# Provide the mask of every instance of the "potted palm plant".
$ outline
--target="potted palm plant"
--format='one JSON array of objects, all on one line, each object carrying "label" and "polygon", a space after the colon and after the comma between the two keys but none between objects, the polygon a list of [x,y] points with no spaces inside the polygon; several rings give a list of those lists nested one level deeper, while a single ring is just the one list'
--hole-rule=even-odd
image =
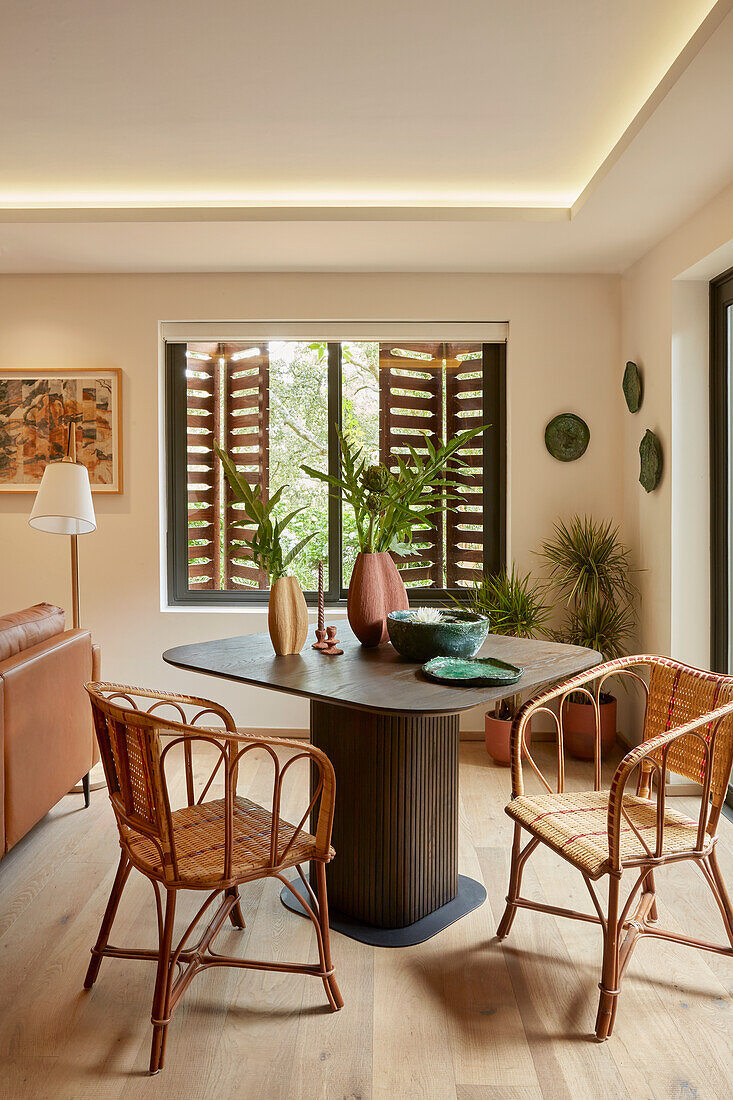
[{"label": "potted palm plant", "polygon": [[[556,640],[593,649],[601,653],[604,660],[611,660],[628,653],[627,645],[634,635],[638,590],[633,580],[629,549],[620,541],[618,529],[611,521],[599,522],[588,516],[575,516],[568,523],[560,522],[555,525],[553,537],[543,544],[541,554],[548,568],[550,589],[565,606],[566,614],[564,624],[552,634]],[[576,693],[564,703],[563,724],[566,748],[570,754],[583,759],[593,759],[595,751],[595,720],[594,707],[587,695]],[[616,697],[603,691],[599,699],[602,754],[612,749],[616,737]]]},{"label": "potted palm plant", "polygon": [[282,655],[297,653],[302,650],[308,636],[308,619],[305,598],[297,578],[287,573],[294,560],[316,533],[311,532],[286,550],[283,546],[283,537],[289,524],[302,509],[297,509],[279,520],[275,512],[285,485],[281,487],[265,501],[260,485],[251,486],[238,472],[232,460],[215,442],[214,446],[235,499],[242,504],[246,519],[232,521],[233,526],[256,527],[249,543],[255,565],[266,573],[270,587],[268,607],[268,627],[275,654]]},{"label": "potted palm plant", "polygon": [[[529,574],[521,575],[513,564],[509,570],[505,568],[496,573],[480,576],[461,603],[472,611],[490,616],[492,633],[527,638],[534,638],[547,635],[546,623],[551,613],[542,586],[537,582],[533,582]],[[517,694],[497,703],[493,711],[485,714],[485,740],[487,751],[495,763],[506,766],[510,763],[510,737],[513,721],[521,701],[521,696]],[[532,729],[528,726],[525,732],[525,741],[529,743]]]},{"label": "potted palm plant", "polygon": [[446,443],[435,447],[426,434],[424,456],[409,446],[409,460],[395,454],[393,470],[384,464],[369,465],[362,446],[356,446],[339,431],[340,463],[338,477],[305,465],[300,468],[311,477],[327,482],[353,510],[359,548],[350,583],[347,604],[347,616],[354,632],[364,646],[376,646],[388,641],[387,620],[388,612],[409,609],[409,600],[393,558],[410,554],[413,531],[432,527],[455,486],[450,473],[464,466],[456,452],[486,429],[482,427],[462,432]]}]

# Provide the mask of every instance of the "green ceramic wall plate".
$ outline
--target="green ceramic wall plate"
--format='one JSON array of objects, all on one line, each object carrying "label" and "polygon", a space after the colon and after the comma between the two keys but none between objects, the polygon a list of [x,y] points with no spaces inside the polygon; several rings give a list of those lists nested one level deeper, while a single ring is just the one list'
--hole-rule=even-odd
[{"label": "green ceramic wall plate", "polygon": [[465,659],[446,657],[435,657],[422,666],[422,670],[427,677],[435,682],[459,686],[463,685],[476,686],[501,686],[515,684],[523,674],[523,669],[494,658],[481,658]]},{"label": "green ceramic wall plate", "polygon": [[562,413],[550,420],[545,429],[545,444],[549,453],[559,461],[568,462],[576,460],[585,453],[590,439],[590,432],[588,426],[584,420],[575,414],[571,413]]},{"label": "green ceramic wall plate", "polygon": [[656,435],[648,428],[639,446],[640,462],[640,470],[639,481],[648,494],[656,489],[662,476],[663,466],[663,455],[661,443]]},{"label": "green ceramic wall plate", "polygon": [[641,406],[643,395],[643,384],[640,372],[637,364],[629,360],[626,364],[622,385],[623,391],[628,408],[631,413],[636,413]]}]

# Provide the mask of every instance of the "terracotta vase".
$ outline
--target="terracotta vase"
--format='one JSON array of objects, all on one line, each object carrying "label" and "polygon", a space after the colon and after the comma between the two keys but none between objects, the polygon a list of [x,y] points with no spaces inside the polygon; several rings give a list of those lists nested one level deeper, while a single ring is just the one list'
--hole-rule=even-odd
[{"label": "terracotta vase", "polygon": [[268,609],[268,627],[274,650],[277,655],[285,655],[299,653],[305,644],[308,634],[308,621],[307,608],[303,592],[297,579],[290,575],[277,580],[271,588]]},{"label": "terracotta vase", "polygon": [[360,552],[355,563],[348,592],[347,609],[348,620],[354,633],[364,646],[378,646],[388,641],[386,616],[390,611],[407,610],[409,605],[406,589],[391,555],[387,552],[377,553]]},{"label": "terracotta vase", "polygon": [[[512,719],[499,719],[488,713],[485,716],[485,744],[488,753],[496,764],[503,766],[508,766],[511,760],[510,753],[510,738],[512,723]],[[531,721],[525,729],[524,741],[527,746],[531,746]]]},{"label": "terracotta vase", "polygon": [[[595,753],[595,720],[594,707],[589,703],[581,703],[568,700],[563,707],[563,728],[565,749],[572,756],[580,759],[593,760]],[[604,757],[614,746],[616,738],[617,701],[613,696],[602,696],[600,708],[601,742],[601,753]]]}]

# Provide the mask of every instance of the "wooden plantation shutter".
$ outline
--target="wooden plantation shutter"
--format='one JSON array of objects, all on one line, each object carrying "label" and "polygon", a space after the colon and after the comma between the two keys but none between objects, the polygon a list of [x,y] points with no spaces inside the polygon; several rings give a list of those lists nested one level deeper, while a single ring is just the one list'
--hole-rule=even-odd
[{"label": "wooden plantation shutter", "polygon": [[[442,343],[412,343],[406,344],[380,343],[379,373],[380,393],[380,461],[392,468],[396,468],[395,455],[400,454],[409,463],[408,443],[421,455],[426,455],[425,432],[435,447],[443,440],[443,382]],[[443,587],[443,526],[439,516],[435,527],[416,532],[413,538],[414,554],[396,559],[406,587]],[[402,350],[430,357],[422,359],[400,355]]]},{"label": "wooden plantation shutter", "polygon": [[[452,477],[460,485],[453,491],[459,499],[452,501],[446,510],[446,584],[450,589],[474,581],[476,570],[481,570],[484,560],[484,438],[480,435],[475,441],[475,446],[466,448],[459,455],[468,468]],[[467,359],[462,357],[479,349],[467,345],[446,344],[446,439],[452,438],[460,432],[480,427],[484,420],[483,381],[483,357]]]},{"label": "wooden plantation shutter", "polygon": [[188,557],[188,590],[197,591],[217,588],[220,569],[219,532],[220,487],[214,460],[213,443],[218,437],[217,362],[211,353],[217,346],[193,344],[187,346],[186,385],[186,434]]},{"label": "wooden plantation shutter", "polygon": [[[483,367],[481,345],[475,343],[411,342],[380,344],[380,460],[394,469],[394,454],[402,453],[409,461],[408,442],[421,454],[426,454],[424,431],[434,446],[444,443],[461,431],[480,426],[483,421]],[[483,562],[483,474],[484,462],[481,438],[460,456],[470,468],[453,478],[460,483],[443,516],[435,517],[436,527],[414,537],[415,554],[396,560],[406,587],[454,588],[471,581]]]},{"label": "wooden plantation shutter", "polygon": [[192,591],[266,587],[267,577],[253,565],[246,540],[252,532],[232,525],[232,521],[240,518],[241,512],[232,499],[231,492],[214,451],[214,441],[219,442],[232,456],[240,472],[251,484],[259,483],[266,494],[268,479],[268,420],[269,366],[267,349],[244,344],[201,343],[187,345],[186,419],[187,423],[188,588]]}]

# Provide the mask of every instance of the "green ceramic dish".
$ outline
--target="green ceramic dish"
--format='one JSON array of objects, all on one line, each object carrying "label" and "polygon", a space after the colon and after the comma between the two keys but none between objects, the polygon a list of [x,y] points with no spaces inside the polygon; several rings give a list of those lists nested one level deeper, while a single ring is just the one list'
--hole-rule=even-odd
[{"label": "green ceramic dish", "polygon": [[422,670],[427,677],[435,682],[453,685],[486,686],[501,686],[515,684],[523,674],[523,669],[494,658],[459,659],[442,657],[437,657],[423,665]]},{"label": "green ceramic dish", "polygon": [[411,617],[412,611],[399,610],[388,613],[387,626],[390,642],[400,654],[410,660],[423,662],[437,656],[463,658],[473,657],[478,651],[489,633],[490,617],[470,612],[452,611],[446,613],[451,618],[437,623],[416,622]]},{"label": "green ceramic dish", "polygon": [[557,460],[565,462],[575,461],[585,453],[590,439],[590,432],[588,426],[584,420],[572,412],[556,415],[547,425],[545,431],[545,444],[548,451]]}]

